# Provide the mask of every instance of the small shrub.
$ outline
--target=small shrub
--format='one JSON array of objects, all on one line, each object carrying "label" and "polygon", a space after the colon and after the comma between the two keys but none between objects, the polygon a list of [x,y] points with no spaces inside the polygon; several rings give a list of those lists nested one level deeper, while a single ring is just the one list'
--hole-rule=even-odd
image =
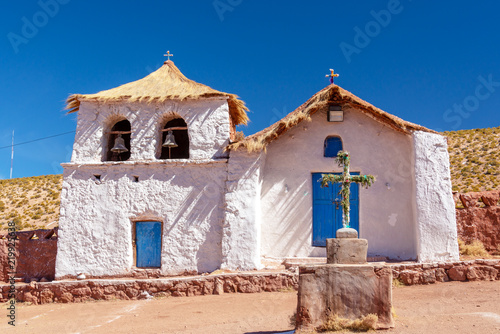
[{"label": "small shrub", "polygon": [[379,317],[375,314],[371,314],[367,315],[355,320],[353,320],[342,318],[335,314],[328,317],[324,324],[317,328],[318,332],[337,331],[349,330],[356,331],[362,331],[367,332],[367,331],[376,329],[376,325]]},{"label": "small shrub", "polygon": [[398,278],[394,278],[392,282],[392,286],[395,288],[402,287],[406,285]]},{"label": "small shrub", "polygon": [[458,240],[459,248],[461,256],[462,255],[468,256],[485,257],[490,257],[489,253],[486,250],[482,242],[478,240],[473,240],[471,244],[466,244],[463,240],[459,239]]}]

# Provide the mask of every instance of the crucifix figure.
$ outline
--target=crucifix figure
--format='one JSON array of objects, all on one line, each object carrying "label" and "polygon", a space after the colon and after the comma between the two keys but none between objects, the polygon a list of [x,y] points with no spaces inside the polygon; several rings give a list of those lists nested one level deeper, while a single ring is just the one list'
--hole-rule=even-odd
[{"label": "crucifix figure", "polygon": [[339,74],[334,73],[334,70],[332,69],[330,69],[330,74],[329,74],[325,76],[330,78],[330,83],[333,84],[334,82],[334,78],[339,76]]},{"label": "crucifix figure", "polygon": [[340,182],[341,186],[339,194],[341,197],[341,204],[343,212],[343,228],[350,228],[350,186],[351,182],[360,184],[366,188],[372,185],[375,180],[375,176],[371,175],[350,175],[350,159],[348,151],[339,151],[335,160],[340,168],[343,166],[343,171],[342,175],[324,174],[322,175],[321,184],[322,187],[328,187],[328,183],[335,183]]},{"label": "crucifix figure", "polygon": [[173,57],[175,55],[171,54],[170,53],[168,50],[166,54],[163,55],[166,56],[168,60],[166,61],[169,61],[171,56]]}]

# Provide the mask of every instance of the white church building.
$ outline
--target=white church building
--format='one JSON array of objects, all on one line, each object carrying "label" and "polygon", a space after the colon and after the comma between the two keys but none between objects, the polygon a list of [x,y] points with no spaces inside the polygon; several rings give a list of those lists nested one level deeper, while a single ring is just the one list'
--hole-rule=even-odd
[{"label": "white church building", "polygon": [[60,214],[56,278],[71,277],[83,272],[88,277],[121,276],[142,268],[157,268],[164,276],[191,272],[210,272],[218,269],[241,270],[261,269],[264,259],[280,260],[286,258],[325,257],[325,239],[334,237],[342,219],[338,186],[322,188],[317,180],[325,173],[342,172],[333,160],[339,150],[348,150],[351,156],[351,173],[374,174],[378,179],[369,189],[361,189],[355,184],[351,184],[351,224],[369,243],[369,256],[382,256],[396,260],[416,260],[421,262],[458,260],[458,251],[454,201],[452,195],[446,138],[433,131],[401,119],[377,108],[333,83],[317,93],[301,106],[268,128],[245,138],[238,138],[235,127],[248,121],[245,104],[235,95],[221,92],[187,79],[171,61],[167,61],[161,68],[142,79],[112,89],[89,95],[72,94],[68,100],[69,112],[78,112],[76,133],[71,161],[63,164],[64,176]]}]

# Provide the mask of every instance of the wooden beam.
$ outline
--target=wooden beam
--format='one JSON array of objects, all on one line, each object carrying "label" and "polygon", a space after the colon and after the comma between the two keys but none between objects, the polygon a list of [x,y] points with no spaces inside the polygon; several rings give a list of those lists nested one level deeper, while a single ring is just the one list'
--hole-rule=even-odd
[{"label": "wooden beam", "polygon": [[162,129],[161,131],[163,132],[175,130],[186,130],[189,128],[185,127],[169,127],[171,128]]},{"label": "wooden beam", "polygon": [[110,131],[109,134],[131,134],[131,131]]}]

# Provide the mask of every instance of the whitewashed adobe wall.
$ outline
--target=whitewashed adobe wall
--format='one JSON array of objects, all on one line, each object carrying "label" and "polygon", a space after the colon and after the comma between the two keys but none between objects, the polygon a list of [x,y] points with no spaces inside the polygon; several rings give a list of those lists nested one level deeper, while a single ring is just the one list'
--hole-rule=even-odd
[{"label": "whitewashed adobe wall", "polygon": [[[178,274],[187,271],[207,272],[219,268],[222,261],[222,231],[224,216],[224,197],[227,175],[227,154],[223,150],[229,139],[229,114],[226,100],[202,100],[198,101],[169,102],[159,105],[150,105],[141,103],[104,105],[93,103],[82,103],[78,116],[77,130],[71,164],[63,164],[64,172],[56,269],[56,278],[81,272],[94,276],[118,275],[128,273],[134,264],[132,239],[133,220],[149,217],[163,222],[161,271],[165,274]],[[190,160],[158,160],[154,157],[161,143],[160,128],[165,124],[164,120],[174,115],[182,117],[187,123],[190,142]],[[107,146],[107,136],[102,136],[115,122],[127,118],[132,126],[131,145],[131,158],[124,162],[101,162],[104,150]],[[139,182],[134,182],[135,177],[139,177]],[[100,180],[96,179],[95,175],[100,175]]]},{"label": "whitewashed adobe wall", "polygon": [[[128,164],[105,166],[92,165],[72,166],[65,165],[60,222],[58,249],[56,264],[56,277],[75,275],[80,271],[93,276],[117,275],[127,273],[133,266],[132,219],[147,216],[163,221],[163,232],[161,269],[164,274],[178,274],[187,271],[207,272],[219,268],[221,261],[221,249],[223,214],[221,208],[223,204],[224,184],[227,168],[225,160],[201,163],[181,163],[153,164],[146,166],[140,166]],[[93,174],[101,174],[101,182],[94,179]],[[133,176],[139,176],[139,182],[133,182]]]},{"label": "whitewashed adobe wall", "polygon": [[156,160],[156,154],[161,145],[161,128],[165,125],[165,121],[178,116],[184,119],[187,124],[190,143],[190,159],[207,159],[228,157],[223,151],[229,140],[229,111],[226,99],[183,101],[182,102],[170,101],[160,104],[135,103],[119,104],[103,104],[82,102],[78,114],[77,128],[71,163],[100,162],[106,150],[108,143],[108,135],[103,135],[104,131],[109,131],[115,122],[126,119],[131,123],[131,161]]},{"label": "whitewashed adobe wall", "polygon": [[263,160],[263,153],[255,154],[248,154],[244,151],[230,151],[230,158],[228,162],[228,175],[225,200],[226,201],[222,248],[223,260],[221,268],[234,270],[243,269],[247,270],[256,269],[260,269],[261,265],[260,245],[261,243],[261,189]]},{"label": "whitewashed adobe wall", "polygon": [[417,218],[418,258],[419,262],[440,261],[459,261],[459,252],[457,238],[457,230],[455,210],[455,205],[452,194],[452,188],[446,138],[441,135],[418,131],[413,134],[413,139],[415,148],[416,200]]},{"label": "whitewashed adobe wall", "polygon": [[262,195],[262,255],[270,257],[293,257],[326,256],[325,248],[312,246],[312,187],[311,172],[342,172],[333,159],[323,157],[325,137],[337,135],[342,138],[344,149],[351,153],[351,171],[376,175],[377,181],[368,189],[360,188],[360,237],[368,239],[370,255],[381,255],[400,260],[417,259],[417,248],[415,230],[416,215],[414,205],[415,201],[413,147],[411,136],[400,133],[374,120],[354,109],[345,109],[344,122],[337,123],[327,122],[326,112],[319,112],[312,116],[312,122],[303,122],[286,133],[268,146],[263,176]]}]

